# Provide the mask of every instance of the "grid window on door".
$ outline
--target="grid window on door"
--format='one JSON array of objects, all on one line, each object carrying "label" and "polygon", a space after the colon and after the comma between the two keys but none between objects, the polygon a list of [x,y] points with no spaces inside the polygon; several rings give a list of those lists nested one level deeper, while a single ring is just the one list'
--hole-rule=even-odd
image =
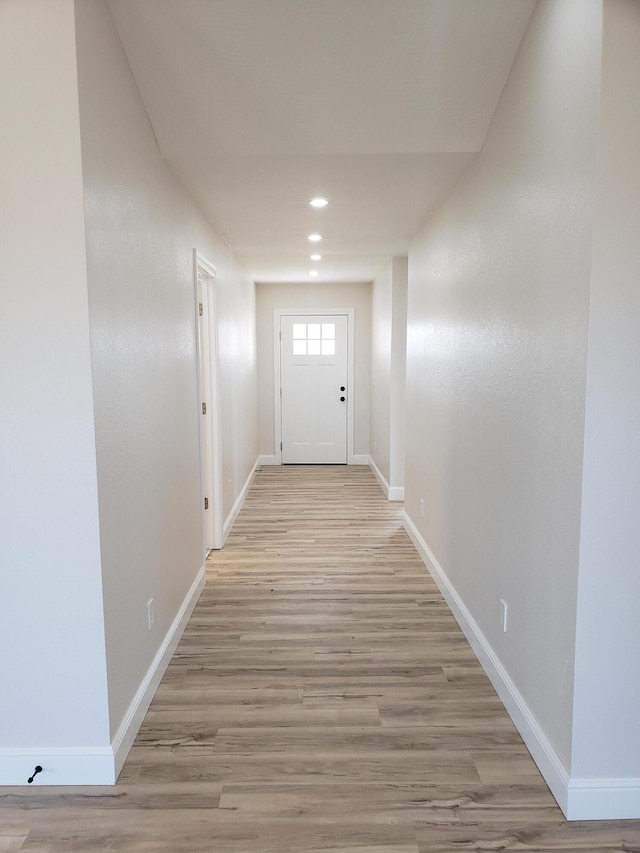
[{"label": "grid window on door", "polygon": [[335,323],[293,323],[293,355],[316,355],[331,356],[335,355]]}]

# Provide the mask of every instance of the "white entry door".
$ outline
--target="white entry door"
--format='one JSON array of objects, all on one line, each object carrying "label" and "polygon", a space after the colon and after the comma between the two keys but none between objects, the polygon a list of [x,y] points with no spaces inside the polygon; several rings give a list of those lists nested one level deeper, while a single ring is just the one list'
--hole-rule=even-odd
[{"label": "white entry door", "polygon": [[281,315],[280,365],[281,371],[282,462],[286,464],[347,464],[348,389],[347,385],[348,367],[347,343],[348,325],[346,315]]}]

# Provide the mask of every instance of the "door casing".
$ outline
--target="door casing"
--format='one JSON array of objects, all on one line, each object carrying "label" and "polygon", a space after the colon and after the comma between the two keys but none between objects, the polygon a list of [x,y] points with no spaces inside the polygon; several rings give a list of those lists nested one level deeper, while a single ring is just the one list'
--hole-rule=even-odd
[{"label": "door casing", "polygon": [[347,464],[354,465],[354,382],[355,350],[354,340],[355,320],[355,308],[303,308],[291,309],[274,309],[273,327],[274,331],[274,422],[275,445],[274,452],[275,464],[282,465],[282,417],[281,394],[281,361],[280,318],[285,315],[291,316],[296,315],[308,317],[313,316],[324,317],[335,315],[347,317],[347,380],[349,392],[347,399]]},{"label": "door casing", "polygon": [[[193,256],[194,261],[195,305],[198,353],[197,367],[198,404],[200,451],[200,490],[203,560],[209,550],[223,548],[222,515],[222,489],[219,398],[217,320],[215,298],[216,268],[194,249]],[[203,304],[203,316],[200,315],[199,305]],[[209,502],[209,507],[205,510],[205,497]],[[206,415],[201,409],[206,404]]]}]

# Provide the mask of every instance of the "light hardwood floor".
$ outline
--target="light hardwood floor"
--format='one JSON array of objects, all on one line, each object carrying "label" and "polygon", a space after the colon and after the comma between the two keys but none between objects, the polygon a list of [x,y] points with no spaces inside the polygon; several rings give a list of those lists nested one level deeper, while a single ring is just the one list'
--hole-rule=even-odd
[{"label": "light hardwood floor", "polygon": [[447,853],[454,851],[640,851],[640,822],[566,823],[515,729],[400,524],[400,506],[387,503],[368,468],[322,467],[261,468],[224,550],[210,558],[208,583],[152,704],[117,785],[109,788],[0,788],[0,853],[47,853],[107,851],[193,853]]}]

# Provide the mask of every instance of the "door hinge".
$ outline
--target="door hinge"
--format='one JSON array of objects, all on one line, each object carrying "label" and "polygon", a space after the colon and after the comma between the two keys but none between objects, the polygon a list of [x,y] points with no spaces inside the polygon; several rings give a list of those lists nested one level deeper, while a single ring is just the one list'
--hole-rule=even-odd
[{"label": "door hinge", "polygon": [[282,388],[280,388],[280,396],[282,399]]},{"label": "door hinge", "polygon": [[207,407],[205,402],[203,402],[202,405],[202,414],[205,415],[206,415],[207,411]]},{"label": "door hinge", "polygon": [[279,331],[279,339],[281,342],[282,338],[282,333],[283,332]]},{"label": "door hinge", "polygon": [[203,316],[204,310],[203,303],[199,303],[199,315],[202,316]]},{"label": "door hinge", "polygon": [[281,452],[283,449],[283,445],[281,441],[280,443],[280,448]]},{"label": "door hinge", "polygon": [[209,500],[206,496],[204,499],[204,508],[206,511],[209,507]]}]

